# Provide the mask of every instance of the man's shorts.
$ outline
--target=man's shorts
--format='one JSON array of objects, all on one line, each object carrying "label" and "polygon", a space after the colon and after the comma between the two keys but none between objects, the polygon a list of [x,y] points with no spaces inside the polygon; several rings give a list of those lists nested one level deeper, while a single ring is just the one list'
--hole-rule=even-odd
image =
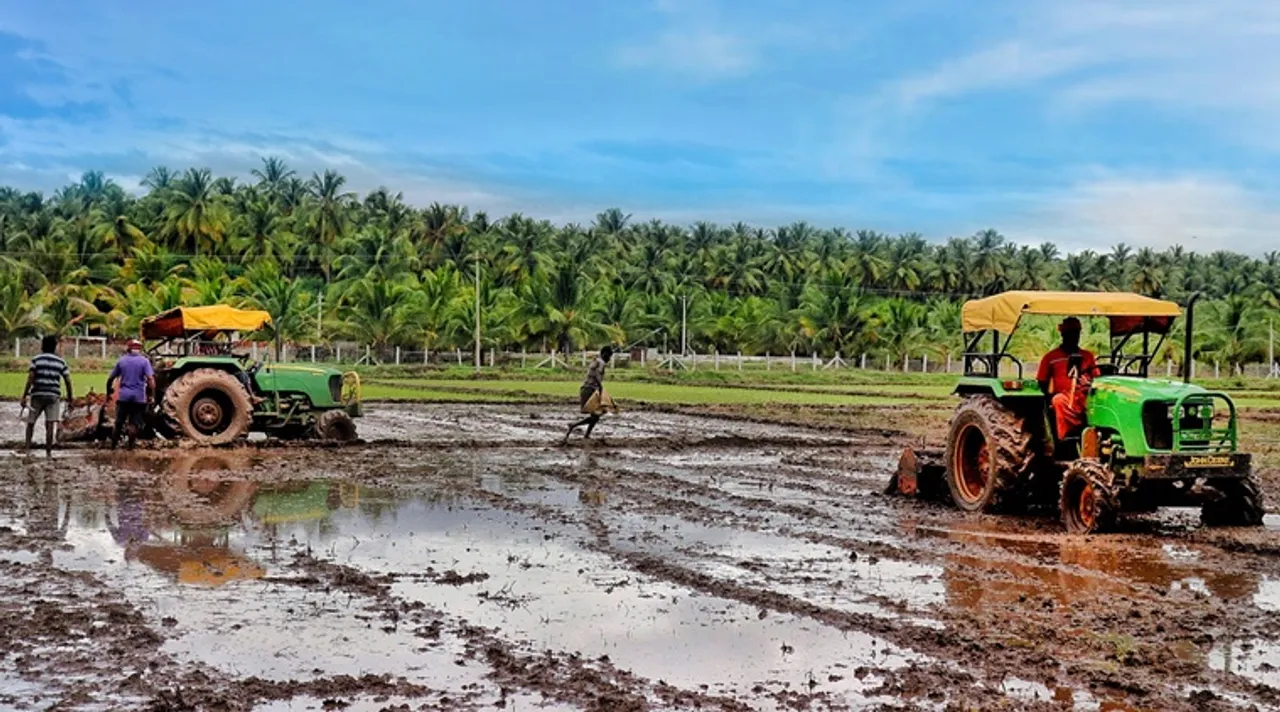
[{"label": "man's shorts", "polygon": [[38,422],[39,418],[43,414],[47,423],[55,423],[60,421],[60,400],[58,396],[34,395],[30,397],[27,415],[27,424],[34,424]]}]

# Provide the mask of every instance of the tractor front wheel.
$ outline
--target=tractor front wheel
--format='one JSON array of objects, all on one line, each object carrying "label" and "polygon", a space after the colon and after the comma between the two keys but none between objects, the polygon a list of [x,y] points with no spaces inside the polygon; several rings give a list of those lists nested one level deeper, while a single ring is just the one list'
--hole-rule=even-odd
[{"label": "tractor front wheel", "polygon": [[247,435],[252,419],[252,403],[248,392],[234,375],[220,370],[204,368],[194,370],[181,376],[166,389],[162,403],[162,410],[168,427],[181,437],[203,445],[218,445],[230,443]]},{"label": "tractor front wheel", "polygon": [[1080,459],[1071,463],[1063,477],[1061,488],[1059,509],[1062,521],[1068,532],[1074,534],[1088,534],[1104,532],[1114,527],[1117,514],[1117,496],[1112,483],[1112,472],[1099,461],[1092,459]]},{"label": "tractor front wheel", "polygon": [[314,434],[317,439],[334,442],[349,442],[355,440],[357,436],[355,421],[343,410],[329,410],[319,415],[316,419],[314,427]]},{"label": "tractor front wheel", "polygon": [[1022,419],[991,396],[969,397],[959,405],[952,419],[946,452],[947,482],[956,506],[965,511],[996,511],[1013,500],[1021,477],[1032,459],[1031,436]]},{"label": "tractor front wheel", "polygon": [[1205,503],[1201,510],[1201,521],[1206,526],[1262,526],[1265,512],[1262,500],[1262,492],[1258,481],[1252,474],[1247,477],[1239,480],[1223,480],[1211,483],[1223,496],[1216,500]]}]

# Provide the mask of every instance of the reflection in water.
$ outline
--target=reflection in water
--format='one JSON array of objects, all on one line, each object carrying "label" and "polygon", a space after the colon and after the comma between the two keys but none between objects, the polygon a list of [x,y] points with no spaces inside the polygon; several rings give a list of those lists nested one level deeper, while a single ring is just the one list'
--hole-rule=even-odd
[{"label": "reflection in water", "polygon": [[235,472],[257,465],[261,458],[239,451],[210,451],[159,458],[136,455],[98,455],[97,461],[128,472],[116,478],[114,490],[107,495],[111,508],[106,525],[116,543],[123,547],[126,561],[139,561],[181,583],[214,586],[237,580],[262,578],[266,568],[234,549],[230,543],[232,529],[252,519],[271,537],[275,526],[283,523],[322,520],[334,509],[356,507],[360,497],[357,486],[325,481],[258,483],[236,477]]},{"label": "reflection in water", "polygon": [[955,541],[980,543],[1010,554],[949,554],[945,574],[949,604],[975,610],[1032,596],[1049,595],[1062,606],[1107,595],[1129,595],[1134,585],[1154,586],[1164,590],[1188,589],[1202,591],[1228,601],[1246,600],[1259,590],[1259,576],[1248,572],[1222,570],[1198,564],[1198,553],[1193,550],[1177,549],[1154,542],[1136,543],[1131,540],[1117,542],[1071,537],[1048,539],[995,533],[976,522],[940,533]]}]

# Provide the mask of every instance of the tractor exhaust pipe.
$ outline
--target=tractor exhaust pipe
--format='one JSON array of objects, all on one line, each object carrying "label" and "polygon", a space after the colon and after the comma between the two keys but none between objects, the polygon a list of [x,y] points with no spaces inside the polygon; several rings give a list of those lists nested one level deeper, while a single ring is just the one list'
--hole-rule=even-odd
[{"label": "tractor exhaust pipe", "polygon": [[1187,302],[1186,308],[1184,336],[1184,349],[1182,370],[1185,383],[1190,383],[1191,377],[1193,327],[1194,323],[1194,306],[1203,294],[1199,290],[1190,296]]}]

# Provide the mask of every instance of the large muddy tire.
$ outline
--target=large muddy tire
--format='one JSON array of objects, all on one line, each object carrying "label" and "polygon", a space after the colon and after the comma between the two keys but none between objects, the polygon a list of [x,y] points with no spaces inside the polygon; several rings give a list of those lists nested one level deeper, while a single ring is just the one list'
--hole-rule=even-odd
[{"label": "large muddy tire", "polygon": [[321,440],[335,442],[349,442],[355,440],[357,436],[356,423],[345,411],[337,410],[328,410],[316,418],[314,429],[314,437]]},{"label": "large muddy tire", "polygon": [[967,397],[958,407],[952,418],[946,452],[946,479],[955,505],[965,511],[993,512],[1008,508],[1017,501],[1018,487],[1033,457],[1031,434],[1021,418],[991,396]]},{"label": "large muddy tire", "polygon": [[1206,526],[1261,526],[1265,513],[1261,488],[1255,476],[1250,475],[1246,478],[1238,480],[1223,480],[1211,483],[1224,497],[1203,504],[1201,511],[1201,521]]},{"label": "large muddy tire", "polygon": [[1063,477],[1059,505],[1060,516],[1067,531],[1073,534],[1088,534],[1105,532],[1114,528],[1118,511],[1118,496],[1113,483],[1113,475],[1110,469],[1097,460],[1081,459],[1071,463]]},{"label": "large muddy tire", "polygon": [[246,436],[252,421],[252,405],[249,394],[239,380],[231,374],[220,370],[206,368],[194,370],[180,377],[167,388],[162,403],[162,410],[168,426],[180,437],[204,445],[217,445],[229,443]]}]

